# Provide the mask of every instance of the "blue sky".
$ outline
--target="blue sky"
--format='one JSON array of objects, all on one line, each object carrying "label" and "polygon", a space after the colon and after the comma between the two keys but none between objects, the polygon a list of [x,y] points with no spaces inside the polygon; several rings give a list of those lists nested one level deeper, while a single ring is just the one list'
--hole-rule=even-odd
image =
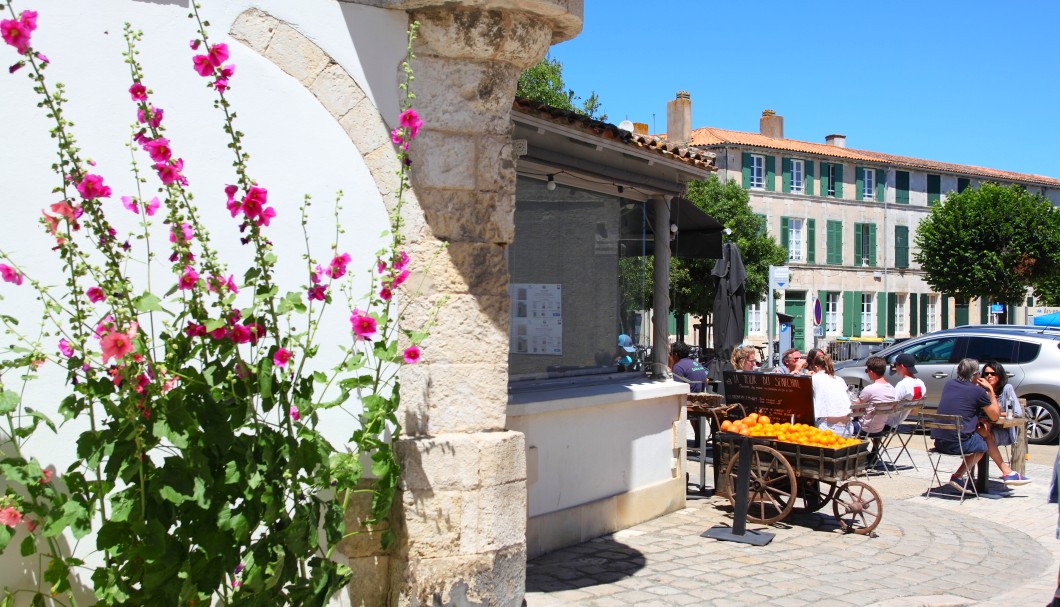
[{"label": "blue sky", "polygon": [[552,47],[550,55],[562,63],[565,84],[583,98],[597,91],[610,122],[626,119],[648,123],[653,133],[666,131],[666,104],[679,89],[691,92],[694,128],[709,126],[757,133],[762,109],[771,108],[784,117],[786,138],[823,143],[826,134],[846,134],[848,147],[1060,178],[1060,3],[1053,0],[1001,2],[941,0],[875,2],[766,0],[723,2],[708,0],[586,0],[584,31],[574,39]]}]

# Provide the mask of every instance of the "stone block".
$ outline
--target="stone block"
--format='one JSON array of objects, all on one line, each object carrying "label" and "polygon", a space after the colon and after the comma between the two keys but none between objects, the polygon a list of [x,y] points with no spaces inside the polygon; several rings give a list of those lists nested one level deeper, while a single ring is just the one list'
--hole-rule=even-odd
[{"label": "stone block", "polygon": [[274,32],[280,25],[279,20],[264,12],[257,9],[248,9],[239,15],[233,23],[230,32],[233,37],[257,52],[264,55],[266,49],[271,41]]},{"label": "stone block", "polygon": [[432,558],[450,556],[453,551],[453,547],[459,544],[462,533],[462,508],[464,496],[468,492],[459,490],[439,491],[404,491],[403,496],[404,518],[403,523],[407,545],[407,555],[412,558]]},{"label": "stone block", "polygon": [[511,130],[510,118],[512,103],[519,74],[519,69],[507,63],[488,61],[456,61],[431,57],[421,57],[412,62],[416,75],[416,108],[428,123],[430,128],[451,132],[461,132],[467,134],[484,134],[507,135]]},{"label": "stone block", "polygon": [[489,605],[493,607],[518,607],[522,604],[525,587],[526,550],[515,548],[496,553],[413,560],[408,563],[405,573],[404,588],[398,603],[405,605],[430,606],[462,606]]},{"label": "stone block", "polygon": [[458,433],[419,438],[403,438],[397,442],[397,454],[402,467],[401,486],[404,490],[412,492],[441,492],[449,490],[469,490],[477,488],[480,484],[480,447],[479,438],[483,433]]},{"label": "stone block", "polygon": [[[506,419],[505,406],[507,399],[507,362],[491,364],[439,364],[431,363],[416,365],[408,375],[402,375],[403,382],[407,376],[419,386],[426,384],[426,395],[419,391],[406,398],[404,382],[402,386],[402,401],[399,413],[404,432],[411,435],[435,435],[504,429]],[[419,396],[424,396],[420,402],[413,400]]]},{"label": "stone block", "polygon": [[308,89],[313,93],[328,112],[338,120],[352,110],[362,101],[366,99],[366,95],[350,75],[338,64],[333,62],[327,65]]},{"label": "stone block", "polygon": [[[474,364],[484,359],[483,353],[490,353],[487,358],[507,355],[509,340],[507,326],[494,325],[492,320],[507,311],[508,299],[494,296],[477,297],[465,294],[447,296],[437,314],[438,321],[430,330],[430,335],[422,344],[424,361],[430,363]],[[412,319],[425,318],[439,299],[439,295],[410,301],[405,311],[407,321],[403,326],[408,328],[417,326]]]},{"label": "stone block", "polygon": [[509,10],[485,10],[475,7],[454,8],[446,7],[432,10],[416,11],[411,17],[421,23],[415,51],[418,56],[434,55],[454,59],[492,59],[507,62],[520,69],[534,65],[543,57],[552,41],[553,33],[549,23],[533,15]]},{"label": "stone block", "polygon": [[509,194],[460,190],[427,190],[419,199],[426,219],[435,237],[451,241],[464,241],[502,243],[511,243],[514,239],[514,194]]},{"label": "stone block", "polygon": [[525,437],[521,432],[504,431],[500,432],[477,433],[480,453],[479,474],[480,483],[484,486],[494,486],[525,482],[527,475],[527,455]]},{"label": "stone block", "polygon": [[[394,176],[392,181],[397,182],[396,173],[400,167],[396,152],[392,146],[386,126],[377,109],[370,99],[363,96],[339,118],[339,123],[357,148],[366,158],[380,150],[391,157],[390,161],[382,161],[383,166]],[[398,190],[395,184],[391,184],[386,193]],[[377,176],[376,171],[372,170],[373,176]]]},{"label": "stone block", "polygon": [[460,552],[466,554],[474,554],[494,551],[506,548],[525,546],[526,538],[527,504],[527,492],[525,482],[519,481],[497,486],[484,486],[477,490],[465,493],[464,497],[461,523]]},{"label": "stone block", "polygon": [[[351,494],[345,514],[345,522],[347,533],[355,533],[341,541],[338,547],[338,551],[350,558],[373,557],[384,556],[388,553],[382,548],[381,541],[382,537],[381,531],[365,524],[365,520],[370,514],[372,494],[365,492]],[[360,484],[364,487],[369,487],[368,481],[364,481]]]},{"label": "stone block", "polygon": [[515,163],[513,159],[511,139],[507,136],[483,136],[478,137],[478,161],[476,182],[480,191],[507,193],[513,193],[515,189],[516,176]]},{"label": "stone block", "polygon": [[[394,150],[391,146],[378,145],[370,151],[366,151],[358,145],[358,149],[364,157],[366,165],[373,177],[374,181],[385,200],[389,197],[396,196],[400,185],[400,179],[398,173],[400,167],[399,160]],[[349,113],[340,122],[357,146],[357,141],[353,140],[353,134],[343,120],[352,119]],[[387,209],[392,209],[393,198]]]},{"label": "stone block", "polygon": [[390,558],[385,556],[350,558],[348,564],[353,574],[352,581],[347,587],[349,600],[352,607],[378,607],[388,604],[391,591],[390,584]]},{"label": "stone block", "polygon": [[432,123],[428,124],[409,148],[414,168],[412,175],[413,182],[417,190],[422,194],[424,188],[456,189],[475,190],[475,167],[477,163],[476,137],[467,135],[446,133],[435,129],[440,127]]},{"label": "stone block", "polygon": [[264,55],[284,71],[306,86],[310,85],[313,81],[330,62],[330,58],[313,42],[287,24],[280,24],[275,30]]}]

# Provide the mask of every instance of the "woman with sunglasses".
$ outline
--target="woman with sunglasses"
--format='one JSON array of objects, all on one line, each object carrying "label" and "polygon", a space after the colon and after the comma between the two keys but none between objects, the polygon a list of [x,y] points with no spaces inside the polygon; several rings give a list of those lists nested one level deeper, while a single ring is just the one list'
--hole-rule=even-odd
[{"label": "woman with sunglasses", "polygon": [[[1019,417],[1023,415],[1023,411],[1012,385],[1008,384],[1005,370],[1002,364],[994,360],[988,360],[984,363],[980,376],[988,382],[997,399],[1002,416],[1011,411],[1013,416]],[[1018,485],[1030,482],[1027,478],[1012,470],[1004,461],[999,450],[995,448],[987,451],[991,458],[1001,471],[1004,482],[1009,485]],[[995,428],[991,428],[996,446],[1009,445],[1015,443],[1016,433],[1016,428]]]}]

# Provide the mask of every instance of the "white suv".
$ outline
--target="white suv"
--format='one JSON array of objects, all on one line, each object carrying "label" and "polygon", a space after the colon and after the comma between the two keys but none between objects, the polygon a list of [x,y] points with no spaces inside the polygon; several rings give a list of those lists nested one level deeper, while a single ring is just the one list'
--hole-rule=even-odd
[{"label": "white suv", "polygon": [[[929,407],[936,407],[944,383],[955,376],[956,363],[965,357],[983,361],[993,359],[1004,365],[1008,379],[1019,397],[1027,399],[1028,439],[1031,444],[1056,444],[1060,430],[1060,329],[1020,325],[966,325],[927,334],[898,343],[878,352],[892,366],[887,378],[894,385],[901,379],[893,370],[894,359],[898,354],[907,353],[916,357],[917,376],[926,383],[928,394],[924,402]],[[861,387],[869,383],[865,370],[865,358],[836,363],[836,373],[850,385]]]}]

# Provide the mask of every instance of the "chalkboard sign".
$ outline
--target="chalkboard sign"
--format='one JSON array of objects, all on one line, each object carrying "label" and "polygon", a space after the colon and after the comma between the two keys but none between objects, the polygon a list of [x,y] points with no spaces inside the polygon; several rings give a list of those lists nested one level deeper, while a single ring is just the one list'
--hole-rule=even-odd
[{"label": "chalkboard sign", "polygon": [[741,403],[750,411],[769,416],[772,421],[779,423],[790,422],[793,414],[795,423],[814,425],[814,415],[811,377],[783,374],[724,371],[724,379],[726,400],[728,404]]}]

